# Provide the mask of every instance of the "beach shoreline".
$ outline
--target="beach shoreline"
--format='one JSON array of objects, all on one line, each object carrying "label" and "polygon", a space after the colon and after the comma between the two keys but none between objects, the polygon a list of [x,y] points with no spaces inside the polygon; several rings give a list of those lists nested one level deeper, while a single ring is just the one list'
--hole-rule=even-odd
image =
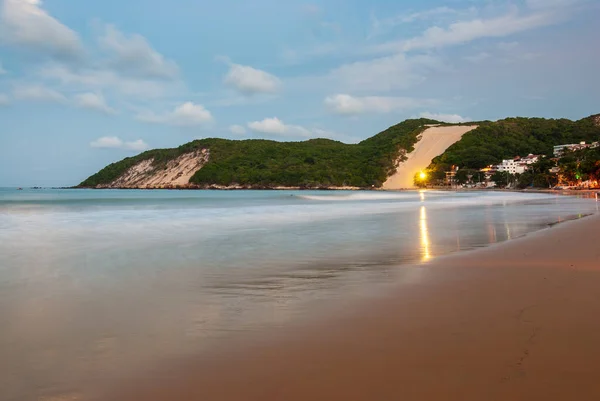
[{"label": "beach shoreline", "polygon": [[596,317],[600,314],[600,250],[596,245],[600,227],[600,216],[596,214],[485,248],[446,256],[416,267],[412,282],[373,300],[351,303],[338,315],[278,333],[271,339],[198,358],[131,380],[102,399],[119,400],[289,400],[472,400],[599,400],[600,394],[595,368],[600,364],[600,345],[597,340],[600,324]]}]

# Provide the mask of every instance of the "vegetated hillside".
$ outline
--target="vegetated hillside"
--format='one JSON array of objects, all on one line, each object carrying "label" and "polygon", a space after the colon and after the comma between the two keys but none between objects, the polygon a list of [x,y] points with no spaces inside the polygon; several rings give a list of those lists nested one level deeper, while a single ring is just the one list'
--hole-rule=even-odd
[{"label": "vegetated hillside", "polygon": [[593,181],[589,183],[597,187],[600,183],[600,147],[590,149],[586,149],[573,152],[566,152],[558,161],[558,165],[563,183],[573,186],[577,185],[582,181]]},{"label": "vegetated hillside", "polygon": [[495,122],[480,122],[478,128],[464,135],[461,140],[450,146],[444,154],[434,159],[429,168],[432,177],[441,176],[440,172],[448,170],[453,164],[462,168],[480,169],[491,164],[498,164],[504,159],[512,158],[516,156],[525,156],[531,153],[553,157],[553,145],[577,143],[584,141],[589,143],[600,139],[600,127],[597,116],[592,116],[578,121],[573,121],[565,119],[521,118],[509,118]]},{"label": "vegetated hillside", "polygon": [[253,188],[284,186],[303,187],[311,188],[340,186],[367,187],[379,187],[394,170],[396,161],[403,153],[412,151],[419,135],[429,124],[437,124],[437,121],[426,119],[407,120],[357,144],[347,144],[325,139],[313,139],[302,142],[279,142],[267,140],[232,140],[211,138],[193,141],[177,148],[151,150],[109,165],[81,183],[78,187],[88,187],[109,186],[123,175],[131,168],[143,161],[153,159],[152,164],[156,171],[166,167],[168,162],[182,155],[207,148],[210,154],[208,162],[191,177],[189,184],[195,187],[228,186],[239,186]]}]

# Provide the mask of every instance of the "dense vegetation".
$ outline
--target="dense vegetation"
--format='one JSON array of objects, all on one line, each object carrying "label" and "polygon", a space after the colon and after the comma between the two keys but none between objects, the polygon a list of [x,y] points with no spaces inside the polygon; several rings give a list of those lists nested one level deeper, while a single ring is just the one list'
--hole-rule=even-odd
[{"label": "dense vegetation", "polygon": [[[159,169],[180,155],[199,149],[210,149],[210,161],[191,178],[190,183],[199,187],[240,185],[255,188],[285,186],[312,188],[338,186],[349,186],[366,188],[380,187],[395,168],[395,163],[403,154],[412,151],[419,135],[427,124],[435,124],[439,122],[426,119],[414,119],[405,121],[357,144],[347,144],[325,139],[314,139],[302,142],[279,142],[267,140],[248,140],[240,141],[212,138],[197,140],[173,149],[158,149],[145,152],[110,165],[81,183],[82,188],[109,184],[122,175],[131,167],[144,160],[153,159],[153,165]],[[442,155],[434,159],[429,167],[426,180],[417,180],[419,185],[427,185],[445,179],[445,173],[453,165],[460,167],[458,181],[466,183],[469,174],[477,177],[478,169],[518,155],[524,156],[531,153],[545,155],[549,160],[553,155],[553,145],[598,141],[600,137],[600,116],[593,116],[576,122],[566,119],[510,118],[496,122],[481,121],[478,128],[466,134]],[[520,177],[500,176],[495,177],[500,185],[533,186],[546,187],[556,185],[559,176],[549,174],[548,170],[554,166],[552,161],[544,159]],[[576,174],[594,177],[593,168],[597,160],[589,155],[589,159],[564,162],[565,180]]]},{"label": "dense vegetation", "polygon": [[[549,159],[553,157],[553,149],[554,145],[577,143],[584,141],[589,143],[600,140],[600,131],[599,116],[593,116],[577,121],[562,119],[520,118],[510,118],[494,122],[480,122],[478,128],[465,134],[462,139],[447,149],[444,154],[434,159],[428,169],[428,180],[420,185],[430,184],[444,180],[446,172],[454,165],[460,167],[458,179],[458,183],[465,183],[467,174],[477,175],[478,170],[489,165],[498,164],[504,159],[509,159],[518,156],[525,156],[531,153],[545,156]],[[556,184],[557,176],[548,175],[547,170],[553,162],[546,160],[534,165],[532,170],[521,177],[496,176],[500,186],[512,184],[522,187],[532,184],[539,187],[548,187]]]},{"label": "dense vegetation", "polygon": [[524,189],[525,188],[551,188],[557,186],[598,188],[600,180],[600,148],[596,148],[567,153],[558,159],[552,158],[544,158],[531,165],[527,171],[521,174],[510,174],[506,172],[497,172],[492,175],[491,180],[495,182],[498,187],[505,187],[509,185],[514,188]]},{"label": "dense vegetation", "polygon": [[482,122],[478,128],[465,134],[461,140],[448,148],[444,154],[434,159],[429,169],[433,172],[440,170],[445,171],[454,165],[464,168],[479,169],[492,164],[498,164],[504,159],[514,158],[516,156],[525,156],[531,153],[552,157],[554,145],[599,141],[600,135],[600,128],[593,117],[574,122],[566,119],[516,118],[510,118],[494,122]]},{"label": "dense vegetation", "polygon": [[331,186],[380,187],[395,167],[395,162],[402,153],[412,151],[419,135],[425,128],[425,124],[436,124],[436,121],[425,119],[414,119],[405,121],[357,144],[347,144],[325,139],[314,139],[302,142],[279,142],[267,140],[248,140],[240,141],[212,138],[197,140],[173,149],[163,149],[151,150],[110,165],[81,183],[80,187],[92,187],[109,184],[122,175],[131,167],[144,160],[154,159],[153,165],[158,168],[181,155],[199,149],[210,149],[210,161],[191,178],[190,183],[203,187],[214,185],[238,185],[252,187],[292,186],[305,187],[322,187]]},{"label": "dense vegetation", "polygon": [[577,185],[582,182],[591,182],[597,187],[600,182],[600,147],[598,148],[578,151],[565,154],[558,162],[559,172],[558,176],[561,184],[570,186]]}]

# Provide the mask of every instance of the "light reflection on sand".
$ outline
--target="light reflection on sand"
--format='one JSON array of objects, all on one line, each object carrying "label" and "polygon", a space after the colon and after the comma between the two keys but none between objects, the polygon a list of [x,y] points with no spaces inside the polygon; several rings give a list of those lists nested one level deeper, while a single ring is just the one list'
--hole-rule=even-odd
[{"label": "light reflection on sand", "polygon": [[507,240],[511,240],[512,239],[510,226],[509,225],[508,223],[505,223],[505,228],[506,232]]},{"label": "light reflection on sand", "polygon": [[421,206],[420,211],[420,218],[419,223],[420,233],[421,255],[421,261],[429,261],[432,257],[430,250],[430,244],[429,233],[427,223],[427,214],[425,206]]}]

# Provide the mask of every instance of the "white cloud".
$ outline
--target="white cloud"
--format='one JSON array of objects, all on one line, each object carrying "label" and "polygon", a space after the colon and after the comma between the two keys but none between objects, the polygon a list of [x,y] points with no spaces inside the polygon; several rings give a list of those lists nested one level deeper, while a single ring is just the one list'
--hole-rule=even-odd
[{"label": "white cloud", "polygon": [[365,106],[363,101],[357,98],[344,94],[337,94],[339,95],[330,96],[326,98],[324,102],[326,106],[336,113],[341,114],[359,114],[365,112]]},{"label": "white cloud", "polygon": [[362,61],[343,65],[330,72],[322,84],[333,83],[347,90],[358,91],[362,90],[367,91],[390,91],[398,89],[404,89],[420,82],[424,80],[423,74],[429,70],[441,68],[439,61],[435,57],[426,55],[409,57],[403,54],[398,54],[391,56],[378,58],[366,61]]},{"label": "white cloud", "polygon": [[206,110],[202,105],[191,102],[187,102],[178,106],[171,112],[160,114],[152,113],[148,112],[139,114],[136,118],[141,121],[151,123],[156,123],[180,126],[192,126],[201,125],[212,121],[213,119],[210,111]]},{"label": "white cloud", "polygon": [[393,97],[373,96],[357,97],[346,94],[337,94],[326,98],[324,102],[327,107],[334,113],[346,115],[353,115],[370,112],[379,113],[387,113],[395,111],[400,111],[422,106],[428,104],[433,104],[433,100],[424,100],[405,97]]},{"label": "white cloud", "polygon": [[246,132],[246,128],[240,125],[231,125],[229,128],[230,132],[236,135],[244,135]]},{"label": "white cloud", "polygon": [[96,148],[120,148],[123,146],[123,142],[120,138],[116,137],[112,136],[114,137],[102,137],[90,143],[90,146]]},{"label": "white cloud", "polygon": [[477,54],[465,57],[466,60],[471,62],[474,63],[479,63],[491,57],[492,56],[488,53],[486,52],[482,52]]},{"label": "white cloud", "polygon": [[79,94],[74,97],[75,104],[79,107],[102,112],[108,114],[114,114],[116,111],[112,108],[108,106],[102,94],[89,92]]},{"label": "white cloud", "polygon": [[248,126],[252,131],[262,133],[280,136],[293,136],[310,137],[314,135],[310,130],[301,126],[291,125],[286,125],[281,120],[276,117],[271,118],[266,118],[261,121],[256,121],[248,123]]},{"label": "white cloud", "polygon": [[105,136],[107,137],[102,137],[90,143],[90,146],[94,148],[107,148],[122,149],[136,151],[143,151],[148,149],[149,145],[140,139],[133,141],[124,141],[119,138],[115,136]]},{"label": "white cloud", "polygon": [[453,123],[461,123],[466,122],[471,120],[456,114],[442,114],[436,113],[424,112],[420,114],[420,118],[425,118],[444,122]]},{"label": "white cloud", "polygon": [[73,56],[82,53],[82,47],[78,35],[72,30],[51,16],[42,8],[42,0],[3,0],[0,24],[0,39],[7,43],[49,53],[58,56]]},{"label": "white cloud", "polygon": [[110,89],[126,96],[149,98],[148,97],[154,98],[181,92],[181,86],[176,82],[159,81],[147,79],[139,79],[132,77],[125,77],[110,69],[72,69],[63,65],[55,64],[44,65],[36,74],[40,77],[48,80],[57,81],[61,84],[77,90],[88,90],[93,91]]},{"label": "white cloud", "polygon": [[10,102],[9,97],[5,94],[1,94],[0,92],[0,106],[6,106],[10,104]]},{"label": "white cloud", "polygon": [[143,151],[149,149],[149,145],[147,143],[140,139],[137,140],[128,142],[124,142],[124,148],[126,149],[138,151]]},{"label": "white cloud", "polygon": [[61,93],[53,89],[40,85],[17,85],[13,90],[13,95],[16,99],[23,100],[39,101],[52,102],[66,102],[66,97]]},{"label": "white cloud", "polygon": [[586,1],[587,0],[526,0],[526,3],[529,8],[534,9],[562,8],[571,7]]},{"label": "white cloud", "polygon": [[179,77],[179,69],[175,62],[169,60],[152,48],[145,38],[137,34],[128,35],[121,32],[115,27],[111,25],[105,25],[97,40],[104,54],[96,54],[84,63],[67,63],[53,62],[42,64],[35,72],[36,78],[41,78],[54,86],[72,92],[102,92],[108,95],[122,95],[128,97],[136,97],[145,99],[169,96],[180,96],[187,91],[186,87]]},{"label": "white cloud", "polygon": [[407,40],[384,43],[373,48],[377,52],[405,52],[419,50],[426,50],[464,44],[481,38],[499,38],[545,26],[552,25],[564,17],[560,13],[541,10],[523,15],[516,8],[512,8],[507,14],[497,17],[485,19],[480,18],[452,23],[446,28],[435,26],[428,29],[421,35]]},{"label": "white cloud", "polygon": [[6,74],[7,72],[3,67],[2,63],[0,61],[0,75]]},{"label": "white cloud", "polygon": [[554,16],[544,13],[525,16],[520,16],[515,12],[507,15],[491,19],[478,19],[454,23],[446,29],[435,27],[427,29],[422,36],[414,38],[406,42],[403,47],[405,51],[435,48],[466,43],[478,39],[488,37],[505,37],[516,33],[551,24],[555,22]]},{"label": "white cloud", "polygon": [[229,71],[225,77],[224,82],[239,91],[245,94],[268,93],[275,93],[280,89],[281,81],[275,76],[267,72],[252,67],[235,64],[231,64]]},{"label": "white cloud", "polygon": [[424,20],[429,19],[436,16],[452,14],[457,14],[458,12],[457,10],[450,8],[446,6],[439,7],[410,14],[402,16],[396,18],[396,20],[404,23],[408,23],[413,22],[419,20]]},{"label": "white cloud", "polygon": [[282,135],[286,133],[287,128],[285,124],[280,120],[275,117],[273,118],[266,118],[261,121],[256,121],[248,123],[248,127],[253,131],[265,133]]},{"label": "white cloud", "polygon": [[113,25],[106,25],[104,34],[98,39],[101,47],[110,53],[113,57],[111,63],[113,67],[126,74],[142,78],[165,79],[171,79],[176,78],[179,74],[179,69],[177,65],[174,61],[165,59],[165,57],[154,49],[151,46],[145,38],[139,34],[125,35]]},{"label": "white cloud", "polygon": [[385,33],[396,26],[404,24],[446,16],[459,14],[458,10],[445,6],[435,8],[413,13],[407,13],[381,19],[378,18],[374,15],[371,16],[371,31],[368,37],[371,38]]}]

